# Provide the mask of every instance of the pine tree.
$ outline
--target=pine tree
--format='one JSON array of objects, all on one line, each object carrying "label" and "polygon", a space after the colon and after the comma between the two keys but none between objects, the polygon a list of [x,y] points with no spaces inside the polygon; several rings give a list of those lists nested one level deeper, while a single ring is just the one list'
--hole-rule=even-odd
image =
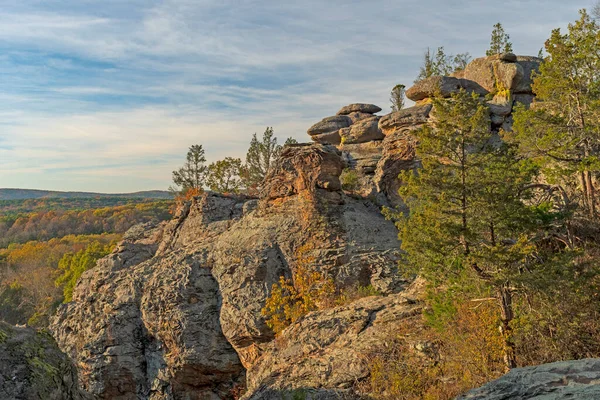
[{"label": "pine tree", "polygon": [[405,96],[405,86],[401,84],[397,84],[391,91],[390,96],[391,108],[393,112],[398,111],[404,108]]},{"label": "pine tree", "polygon": [[568,33],[562,34],[560,29],[555,29],[545,44],[547,56],[540,67],[540,73],[534,77],[533,91],[536,95],[535,107],[528,110],[522,108],[515,115],[514,132],[523,152],[537,158],[544,167],[544,175],[548,181],[563,186],[568,193],[580,193],[581,202],[589,217],[597,219],[597,193],[596,184],[597,176],[600,171],[600,58],[600,27],[583,9],[579,20],[568,26]]},{"label": "pine tree", "polygon": [[[435,120],[434,125],[427,125],[415,132],[419,142],[417,154],[423,166],[417,173],[407,171],[400,176],[405,185],[399,191],[410,211],[408,215],[397,215],[402,249],[406,252],[406,264],[418,267],[418,272],[434,285],[448,287],[462,279],[478,287],[486,287],[501,307],[501,328],[505,338],[505,359],[508,369],[516,365],[511,329],[511,322],[514,316],[512,301],[516,288],[526,287],[530,283],[523,275],[524,267],[532,268],[536,247],[534,241],[537,226],[536,213],[526,203],[531,193],[526,189],[538,173],[532,163],[517,156],[515,147],[506,143],[498,144],[491,141],[490,124],[487,106],[475,95],[462,91],[449,99],[433,99]],[[470,285],[460,285],[464,291]]]},{"label": "pine tree", "polygon": [[[187,192],[189,190],[201,191],[203,187],[206,176],[207,168],[205,164],[206,160],[205,156],[205,152],[202,145],[193,145],[189,148],[184,166],[172,172],[173,182],[176,186],[169,189],[183,193]],[[178,186],[181,189],[177,189]]]},{"label": "pine tree", "polygon": [[243,173],[244,184],[250,193],[257,193],[260,189],[265,177],[269,171],[280,152],[282,147],[277,144],[277,139],[274,135],[273,127],[267,127],[260,141],[258,139],[256,133],[253,136],[246,157],[246,161]]},{"label": "pine tree", "polygon": [[242,164],[241,159],[237,158],[228,157],[210,164],[207,171],[207,184],[210,190],[221,193],[238,193],[242,187],[242,181],[240,177],[242,170]]},{"label": "pine tree", "polygon": [[462,53],[454,55],[447,55],[445,52],[444,47],[438,47],[434,56],[428,47],[427,51],[424,54],[423,64],[415,82],[434,76],[444,76],[456,71],[463,70],[466,66],[471,58],[470,53]]},{"label": "pine tree", "polygon": [[493,30],[491,36],[490,48],[486,51],[486,55],[490,56],[503,53],[512,52],[512,43],[509,41],[510,37],[509,35],[505,33],[503,26],[499,22],[493,26]]}]

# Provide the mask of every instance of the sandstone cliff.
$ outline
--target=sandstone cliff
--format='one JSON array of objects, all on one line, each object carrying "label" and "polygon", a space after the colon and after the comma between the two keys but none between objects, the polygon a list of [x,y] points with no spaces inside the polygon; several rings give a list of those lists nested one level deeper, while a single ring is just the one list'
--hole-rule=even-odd
[{"label": "sandstone cliff", "polygon": [[[432,119],[429,98],[435,95],[449,96],[461,88],[489,98],[492,124],[490,128],[492,136],[501,128],[510,130],[512,109],[518,101],[528,106],[532,101],[530,73],[538,67],[539,59],[508,54],[475,60],[455,77],[433,77],[418,83],[406,93],[416,105],[384,116],[375,115],[382,109],[372,104],[350,104],[307,130],[315,144],[286,145],[275,167],[270,171],[259,199],[206,193],[182,207],[172,221],[156,226],[145,225],[133,228],[114,251],[81,277],[71,303],[61,306],[50,328],[61,349],[76,363],[82,389],[99,399],[219,399],[235,398],[255,399],[280,399],[295,395],[316,399],[359,398],[352,388],[369,374],[366,357],[370,349],[381,345],[398,324],[417,320],[421,310],[418,290],[406,290],[410,283],[402,280],[395,269],[400,255],[396,227],[381,216],[381,206],[403,206],[397,194],[399,171],[416,168],[414,130]],[[333,278],[338,289],[370,285],[380,294],[326,310],[310,313],[275,338],[260,312],[279,277],[292,277],[299,264],[299,250],[307,251],[318,270]],[[349,170],[359,175],[359,187],[344,188],[339,177]]]},{"label": "sandstone cliff", "polygon": [[[273,284],[282,276],[291,276],[296,265],[298,248],[307,246],[318,267],[332,277],[340,288],[371,285],[382,293],[391,295],[400,291],[405,285],[395,270],[400,250],[395,226],[383,218],[378,207],[368,200],[346,196],[341,190],[339,178],[344,163],[337,149],[321,145],[298,145],[284,149],[276,168],[270,174],[260,200],[208,193],[193,200],[169,223],[155,227],[139,226],[129,232],[122,243],[94,269],[85,273],[77,285],[72,302],[59,308],[51,328],[61,348],[77,363],[83,388],[98,397],[107,399],[228,398],[246,385],[246,370],[257,371],[248,380],[252,389],[261,387],[283,373],[287,376],[285,385],[280,382],[276,387],[315,384],[329,375],[319,386],[345,387],[355,379],[366,375],[365,367],[345,377],[339,370],[345,362],[359,363],[360,348],[377,336],[372,327],[414,314],[416,307],[399,297],[392,296],[353,306],[358,308],[320,314],[314,324],[336,324],[336,331],[310,329],[322,343],[315,343],[313,351],[327,345],[333,355],[347,354],[335,368],[324,358],[320,370],[310,364],[283,372],[269,361],[274,359],[274,336],[260,312]],[[303,352],[291,351],[290,358],[302,359]],[[339,323],[347,313],[346,325]],[[355,354],[349,353],[356,346]]]}]

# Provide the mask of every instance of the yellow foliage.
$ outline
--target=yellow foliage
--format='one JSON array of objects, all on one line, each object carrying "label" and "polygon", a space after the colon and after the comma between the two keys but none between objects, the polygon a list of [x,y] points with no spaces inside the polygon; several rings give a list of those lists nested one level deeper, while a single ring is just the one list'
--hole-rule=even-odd
[{"label": "yellow foliage", "polygon": [[307,254],[311,250],[308,244],[297,249],[297,264],[292,279],[281,276],[278,283],[273,284],[271,294],[267,300],[261,312],[266,318],[267,325],[277,334],[309,312],[329,307],[335,304],[335,295],[336,291],[333,279],[326,274],[315,269],[315,258]]},{"label": "yellow foliage", "polygon": [[[504,369],[503,356],[503,340],[497,328],[498,324],[499,312],[495,303],[491,302],[474,303],[469,301],[456,305],[457,311],[454,319],[446,324],[442,332],[415,321],[402,325],[399,332],[386,347],[374,351],[369,360],[370,378],[359,390],[369,393],[374,399],[424,400],[438,400],[451,399],[471,388],[476,387],[503,374]],[[420,342],[415,343],[413,338],[419,338]]]}]

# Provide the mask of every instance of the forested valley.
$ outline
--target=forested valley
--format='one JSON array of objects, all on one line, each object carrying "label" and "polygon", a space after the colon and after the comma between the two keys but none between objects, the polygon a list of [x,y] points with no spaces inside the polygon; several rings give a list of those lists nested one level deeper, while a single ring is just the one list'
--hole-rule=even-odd
[{"label": "forested valley", "polygon": [[171,200],[113,197],[97,197],[93,198],[53,198],[10,200],[0,200],[0,319],[13,324],[27,324],[38,327],[47,326],[49,316],[60,303],[70,300],[71,293],[77,279],[100,258],[109,253],[125,231],[139,223],[165,220],[171,217],[170,210],[173,204]]}]

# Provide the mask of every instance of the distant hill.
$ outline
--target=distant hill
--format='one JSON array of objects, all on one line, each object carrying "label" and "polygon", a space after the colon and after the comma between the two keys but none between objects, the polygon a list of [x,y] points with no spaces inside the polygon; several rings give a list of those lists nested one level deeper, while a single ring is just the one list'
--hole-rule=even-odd
[{"label": "distant hill", "polygon": [[28,189],[0,188],[0,200],[18,200],[31,199],[54,198],[125,198],[163,199],[169,199],[173,198],[172,194],[167,191],[156,190],[135,192],[131,193],[112,194],[88,192],[69,192],[53,191]]}]

